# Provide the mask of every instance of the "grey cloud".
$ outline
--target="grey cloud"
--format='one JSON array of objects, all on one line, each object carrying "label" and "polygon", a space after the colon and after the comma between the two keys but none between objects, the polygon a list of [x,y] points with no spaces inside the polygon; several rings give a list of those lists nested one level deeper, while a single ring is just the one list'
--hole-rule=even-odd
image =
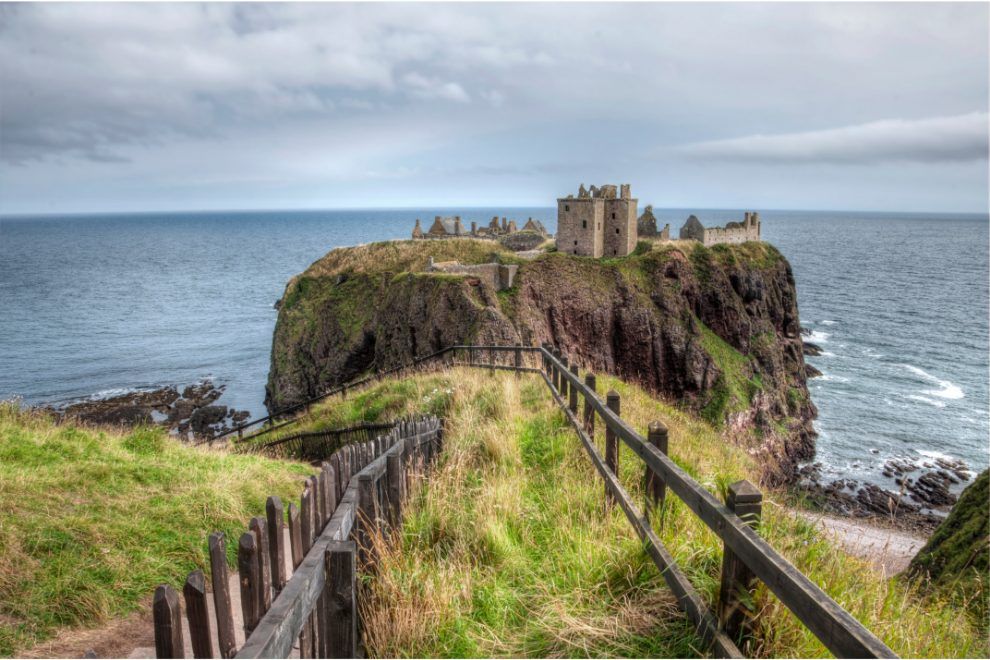
[{"label": "grey cloud", "polygon": [[987,113],[975,112],[963,115],[910,120],[890,119],[839,128],[772,135],[756,135],[682,145],[673,150],[676,154],[696,159],[790,164],[799,163],[825,163],[866,164],[890,161],[934,162],[984,160],[988,158],[988,124],[990,117]]}]

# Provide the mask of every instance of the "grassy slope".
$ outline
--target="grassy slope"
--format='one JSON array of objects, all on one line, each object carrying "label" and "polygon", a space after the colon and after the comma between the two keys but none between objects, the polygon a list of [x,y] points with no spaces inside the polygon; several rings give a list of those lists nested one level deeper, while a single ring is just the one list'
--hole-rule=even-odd
[{"label": "grassy slope", "polygon": [[[680,615],[670,610],[670,597],[657,573],[638,548],[631,528],[618,509],[602,515],[602,483],[561,415],[553,409],[542,381],[465,369],[386,382],[344,403],[332,402],[318,409],[309,424],[345,422],[422,410],[445,410],[449,420],[448,449],[438,470],[415,501],[401,541],[401,552],[392,553],[381,576],[370,581],[379,604],[366,614],[374,623],[370,643],[375,655],[688,655],[693,638]],[[761,535],[902,656],[987,656],[986,638],[967,621],[965,606],[934,598],[922,600],[914,587],[897,578],[886,578],[825,539],[814,527],[777,504],[785,494],[767,492]],[[734,480],[757,477],[758,467],[746,452],[726,442],[713,427],[618,380],[599,376],[600,392],[612,387],[622,395],[623,417],[642,430],[657,417],[669,425],[671,457],[711,491],[720,494]],[[721,543],[674,497],[670,497],[661,537],[700,592],[711,602],[717,596]],[[761,610],[760,655],[817,657],[828,653],[771,594],[762,588],[756,601]],[[637,502],[641,500],[642,463],[624,446],[620,456],[620,477]],[[365,408],[371,401],[388,401],[388,410]]]},{"label": "grassy slope", "polygon": [[[22,412],[10,403],[0,403],[0,655],[10,655],[50,636],[58,626],[92,626],[107,618],[133,610],[149,597],[157,583],[168,582],[179,587],[189,571],[207,565],[207,535],[221,529],[229,539],[239,537],[251,516],[263,514],[265,497],[274,493],[284,498],[298,497],[301,477],[311,471],[306,465],[200,450],[184,446],[149,428],[128,433],[55,425],[41,414]],[[231,561],[237,548],[228,541]]]}]

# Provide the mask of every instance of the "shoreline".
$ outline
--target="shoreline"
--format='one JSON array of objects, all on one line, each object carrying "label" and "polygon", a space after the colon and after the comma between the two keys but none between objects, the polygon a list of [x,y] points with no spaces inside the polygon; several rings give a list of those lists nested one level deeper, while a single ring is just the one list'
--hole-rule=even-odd
[{"label": "shoreline", "polygon": [[909,565],[912,559],[928,540],[928,536],[916,531],[909,531],[899,528],[895,525],[885,526],[863,518],[843,517],[822,513],[815,513],[800,509],[794,509],[795,514],[812,523],[826,535],[836,542],[848,553],[866,560],[886,577],[894,576],[904,571]]}]

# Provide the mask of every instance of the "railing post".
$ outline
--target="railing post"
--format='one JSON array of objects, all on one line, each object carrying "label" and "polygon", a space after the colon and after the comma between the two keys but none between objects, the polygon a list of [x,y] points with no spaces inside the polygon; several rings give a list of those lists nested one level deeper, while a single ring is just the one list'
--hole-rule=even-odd
[{"label": "railing post", "polygon": [[395,529],[400,525],[402,500],[402,484],[403,480],[402,463],[402,451],[393,452],[387,453],[386,464],[386,471],[388,502],[388,513],[387,518],[390,526]]},{"label": "railing post", "polygon": [[[618,445],[617,438],[610,425],[606,420],[605,429],[605,463],[609,470],[618,477]],[[620,395],[612,389],[607,393],[606,400],[607,406],[617,417],[620,413]],[[606,484],[605,491],[607,504],[612,505],[615,501],[614,495],[611,493]]]},{"label": "railing post", "polygon": [[[569,385],[569,407],[572,413],[576,415],[578,410],[577,394],[577,390],[572,382]],[[576,379],[579,375],[579,369],[576,363],[572,362],[570,365],[570,371]]]},{"label": "railing post", "polygon": [[267,524],[264,518],[254,516],[249,524],[249,528],[256,537],[258,551],[256,557],[259,570],[258,607],[259,613],[259,618],[267,612],[271,605],[271,574],[269,540],[267,532]]},{"label": "railing post", "polygon": [[211,563],[211,577],[213,592],[214,607],[217,623],[217,634],[221,658],[232,658],[236,653],[236,640],[234,628],[231,598],[229,588],[228,569],[224,534],[220,532],[215,532],[209,536],[209,551]]},{"label": "railing post", "polygon": [[328,546],[325,557],[326,584],[329,603],[327,658],[357,658],[357,619],[355,543],[351,541],[333,542]]},{"label": "railing post", "polygon": [[560,386],[559,390],[562,400],[566,402],[568,397],[569,384],[566,377],[566,373],[568,369],[568,359],[566,354],[561,353],[561,363],[562,367],[560,375]]},{"label": "railing post", "polygon": [[[755,612],[751,607],[756,584],[756,578],[745,564],[739,560],[726,543],[724,547],[718,610],[719,622],[726,634],[733,640],[739,640],[751,634]],[[747,480],[742,480],[729,485],[726,501],[726,506],[751,527],[756,529],[760,521],[762,509],[762,495],[759,489]]]},{"label": "railing post", "polygon": [[212,639],[205,587],[205,578],[202,570],[198,569],[189,574],[183,588],[183,593],[186,606],[186,613],[194,658],[213,658]]},{"label": "railing post", "polygon": [[[655,473],[647,464],[645,468],[645,489],[646,497],[645,506],[646,514],[648,519],[653,508],[659,508],[662,513],[666,492],[666,485],[660,475]],[[653,421],[648,428],[648,443],[657,448],[659,452],[665,455],[668,453],[668,429],[661,421]]]},{"label": "railing post", "polygon": [[153,598],[153,610],[156,656],[158,658],[185,658],[179,601],[177,593],[170,585],[162,584],[156,588]]},{"label": "railing post", "polygon": [[242,534],[239,540],[238,551],[238,561],[241,601],[245,637],[249,637],[256,626],[261,617],[259,610],[260,574],[257,556],[258,552],[256,535],[249,531]]},{"label": "railing post", "polygon": [[361,565],[365,566],[373,561],[373,537],[377,518],[375,484],[373,476],[369,474],[360,474],[358,480],[358,513],[355,526],[357,546]]},{"label": "railing post", "polygon": [[590,372],[585,375],[585,387],[590,390],[589,394],[585,396],[584,403],[583,417],[584,427],[591,441],[594,442],[595,415],[595,411],[589,399],[590,395],[596,394],[596,375]]},{"label": "railing post", "polygon": [[517,377],[521,376],[520,370],[522,366],[522,352],[520,347],[516,346],[514,350],[514,359],[515,373]]}]

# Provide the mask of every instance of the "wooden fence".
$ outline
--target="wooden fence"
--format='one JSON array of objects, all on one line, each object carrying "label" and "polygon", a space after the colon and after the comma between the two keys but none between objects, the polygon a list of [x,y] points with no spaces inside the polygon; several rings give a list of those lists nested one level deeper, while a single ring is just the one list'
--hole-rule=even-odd
[{"label": "wooden fence", "polygon": [[306,461],[319,461],[332,454],[345,445],[373,440],[379,433],[392,429],[395,423],[366,423],[340,429],[329,429],[311,432],[298,433],[266,443],[258,442],[248,442],[238,443],[234,448],[236,452],[259,454],[274,458],[292,459]]},{"label": "wooden fence", "polygon": [[[892,650],[758,535],[763,494],[754,485],[745,480],[731,485],[724,504],[668,458],[668,431],[660,420],[650,424],[645,438],[621,418],[621,400],[616,392],[608,392],[603,400],[596,390],[596,375],[588,373],[581,379],[580,366],[552,347],[456,345],[418,359],[391,372],[430,366],[462,366],[539,373],[605,482],[605,500],[619,505],[643,542],[644,547],[706,644],[721,657],[743,657],[739,646],[748,647],[756,613],[752,611],[753,594],[759,580],[837,657],[897,657]],[[619,441],[627,445],[643,463],[646,492],[645,511],[661,506],[670,491],[724,543],[720,590],[714,613],[710,610],[654,531],[650,518],[639,509],[618,479]],[[595,444],[594,429],[600,424],[605,429],[604,457]]]},{"label": "wooden fence", "polygon": [[[203,571],[195,570],[187,579],[183,591],[193,658],[214,658],[214,629],[221,658],[287,658],[295,647],[302,658],[353,658],[359,653],[357,566],[374,566],[372,536],[379,530],[401,524],[403,503],[412,481],[421,479],[442,445],[441,420],[431,417],[401,421],[387,433],[368,441],[337,448],[322,464],[320,472],[306,480],[299,506],[290,503],[286,517],[279,497],[268,497],[265,516],[252,519],[248,529],[238,540],[238,575],[245,642],[239,650],[236,642],[224,535],[218,531],[209,537],[215,625],[211,626]],[[170,585],[158,586],[152,599],[157,658],[185,658],[180,597]]]}]

